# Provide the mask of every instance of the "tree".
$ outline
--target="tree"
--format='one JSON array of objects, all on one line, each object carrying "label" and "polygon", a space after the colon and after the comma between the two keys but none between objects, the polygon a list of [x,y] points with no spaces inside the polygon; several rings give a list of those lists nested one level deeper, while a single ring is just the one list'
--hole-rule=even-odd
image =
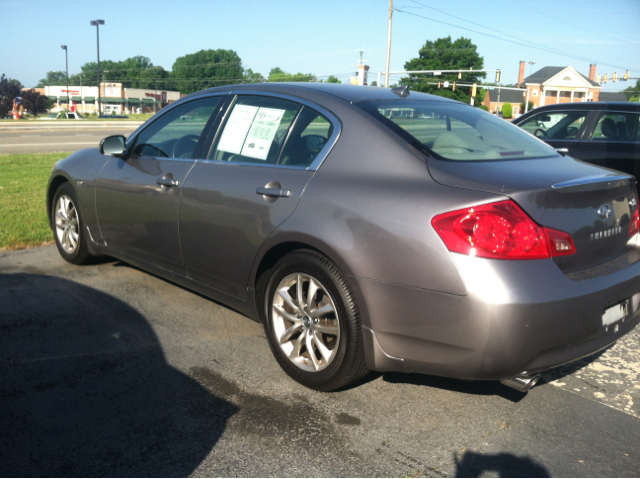
[{"label": "tree", "polygon": [[46,96],[41,94],[34,89],[29,90],[24,90],[21,92],[21,96],[24,100],[24,104],[25,110],[32,113],[34,117],[37,117],[39,112],[46,109],[50,108],[53,101]]},{"label": "tree", "polygon": [[13,108],[13,101],[16,97],[20,95],[21,90],[18,86],[9,79],[5,77],[5,73],[0,76],[0,119],[5,117]]},{"label": "tree", "polygon": [[244,82],[247,83],[261,83],[266,81],[266,80],[261,74],[256,72],[254,73],[251,69],[247,69],[244,73],[243,78]]},{"label": "tree", "polygon": [[513,109],[511,103],[507,102],[505,102],[502,107],[503,118],[507,119],[511,118],[513,113]]},{"label": "tree", "polygon": [[302,82],[317,81],[316,76],[310,73],[306,74],[300,73],[292,74],[285,72],[279,67],[275,67],[269,72],[268,82]]},{"label": "tree", "polygon": [[36,87],[41,88],[48,86],[61,86],[65,85],[66,87],[67,82],[66,73],[61,71],[48,71],[45,78],[40,80],[36,86]]},{"label": "tree", "polygon": [[220,86],[238,83],[244,79],[244,72],[241,59],[234,50],[203,50],[177,58],[173,65],[169,78],[175,88],[183,93],[192,93],[210,87]]},{"label": "tree", "polygon": [[342,83],[338,78],[332,75],[328,77],[326,81],[328,83]]},{"label": "tree", "polygon": [[639,102],[640,100],[640,80],[637,80],[635,86],[626,88],[624,91],[628,99],[628,101],[633,102]]},{"label": "tree", "polygon": [[[526,101],[523,101],[520,105],[520,113],[524,113],[526,105],[525,106]],[[530,111],[534,109],[535,107],[534,103],[531,101],[529,101],[527,111]]]},{"label": "tree", "polygon": [[[429,85],[428,83],[448,81],[451,86],[454,82],[461,82],[466,84],[479,83],[486,77],[486,73],[464,73],[465,69],[481,70],[484,66],[484,58],[478,54],[476,45],[469,39],[462,37],[453,42],[450,36],[444,38],[440,38],[433,42],[428,40],[419,51],[419,56],[405,63],[404,67],[406,71],[425,70],[458,70],[463,72],[462,79],[458,81],[458,73],[447,73],[437,76],[430,74],[413,74],[409,77],[403,78],[400,83],[408,86],[411,90],[429,93],[458,100],[470,104],[470,88],[457,88],[455,92],[451,88],[453,87],[438,89],[436,85]],[[474,102],[479,105],[484,99],[485,91],[479,88]]]},{"label": "tree", "polygon": [[[162,66],[154,66],[148,57],[140,56],[135,56],[119,62],[115,62],[108,60],[101,61],[101,74],[100,81],[122,83],[124,87],[130,88],[159,89],[167,89],[167,84],[166,80],[170,75]],[[81,73],[71,75],[69,81],[71,85],[80,85],[97,86],[98,75],[97,62],[87,62],[81,68]]]}]

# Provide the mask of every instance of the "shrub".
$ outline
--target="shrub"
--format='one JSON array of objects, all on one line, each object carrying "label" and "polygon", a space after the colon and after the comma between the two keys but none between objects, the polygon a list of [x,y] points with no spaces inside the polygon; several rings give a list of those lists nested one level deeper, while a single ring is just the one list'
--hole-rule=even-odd
[{"label": "shrub", "polygon": [[[525,110],[525,102],[522,102],[520,105],[520,113],[523,114],[524,114]],[[534,109],[535,107],[534,103],[531,101],[529,101],[528,110],[526,111],[530,111]]]},{"label": "shrub", "polygon": [[483,110],[488,112],[489,110],[489,108],[485,105],[481,105],[479,108]]},{"label": "shrub", "polygon": [[512,105],[508,102],[505,102],[502,108],[503,118],[508,119],[512,117],[513,111]]}]

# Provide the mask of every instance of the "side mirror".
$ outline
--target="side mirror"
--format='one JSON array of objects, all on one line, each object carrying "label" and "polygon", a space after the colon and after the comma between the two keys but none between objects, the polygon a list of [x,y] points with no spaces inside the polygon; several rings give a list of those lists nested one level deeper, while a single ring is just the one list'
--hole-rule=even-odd
[{"label": "side mirror", "polygon": [[100,148],[100,152],[104,155],[110,155],[119,157],[123,156],[125,148],[125,137],[121,135],[115,135],[113,136],[107,137],[101,140],[99,148]]}]

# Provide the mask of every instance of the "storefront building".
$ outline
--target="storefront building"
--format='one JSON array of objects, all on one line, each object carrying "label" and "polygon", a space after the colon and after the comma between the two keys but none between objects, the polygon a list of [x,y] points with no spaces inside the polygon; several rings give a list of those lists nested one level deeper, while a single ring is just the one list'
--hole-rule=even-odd
[{"label": "storefront building", "polygon": [[80,86],[54,86],[46,86],[43,93],[55,102],[51,110],[73,110],[87,114],[97,112],[99,98],[101,105],[101,114],[113,114],[152,113],[161,109],[180,98],[180,92],[127,88],[123,88],[121,83],[106,82],[102,84],[98,95],[98,87]]}]

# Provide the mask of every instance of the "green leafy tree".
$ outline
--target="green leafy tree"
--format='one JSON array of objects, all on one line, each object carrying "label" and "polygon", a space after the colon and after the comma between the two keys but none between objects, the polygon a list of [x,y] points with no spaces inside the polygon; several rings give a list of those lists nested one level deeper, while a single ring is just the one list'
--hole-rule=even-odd
[{"label": "green leafy tree", "polygon": [[253,73],[252,69],[248,69],[244,72],[243,79],[245,83],[261,83],[266,81],[266,80],[260,73],[254,72]]},{"label": "green leafy tree", "polygon": [[190,93],[211,87],[240,83],[244,77],[244,72],[241,59],[235,51],[221,49],[213,50],[203,50],[177,58],[173,65],[169,79],[181,93]]},{"label": "green leafy tree", "polygon": [[41,88],[48,86],[62,86],[67,84],[66,73],[61,71],[50,71],[46,73],[46,77],[40,80],[36,86],[36,87]]},{"label": "green leafy tree", "polygon": [[[170,74],[162,67],[153,65],[149,58],[142,56],[135,56],[119,62],[115,62],[108,60],[101,61],[100,70],[101,70],[100,81],[122,83],[124,87],[152,89],[152,88],[167,89],[168,85],[167,80]],[[98,75],[97,62],[88,62],[81,67],[81,73],[75,74],[70,76],[70,85],[80,85],[97,86]]]},{"label": "green leafy tree", "polygon": [[306,74],[300,73],[293,74],[285,72],[279,67],[275,67],[269,72],[268,82],[302,82],[317,81],[316,76],[310,73]]},{"label": "green leafy tree", "polygon": [[624,91],[628,99],[628,101],[633,102],[639,102],[640,100],[640,80],[637,80],[635,86],[626,88]]},{"label": "green leafy tree", "polygon": [[13,101],[18,95],[19,97],[21,91],[20,88],[3,74],[0,77],[0,119],[4,118],[11,111],[13,107]]},{"label": "green leafy tree", "polygon": [[[467,84],[474,83],[478,84],[486,77],[486,73],[464,73],[465,69],[481,70],[484,66],[484,59],[477,51],[477,46],[469,39],[462,37],[454,41],[449,37],[440,38],[435,41],[427,41],[419,51],[419,56],[405,63],[404,67],[406,71],[425,70],[459,70],[463,72],[462,80],[458,80],[458,73],[445,73],[439,76],[434,76],[430,74],[413,74],[409,77],[403,78],[399,83],[409,86],[410,90],[429,93],[461,101],[470,104],[470,88],[457,88],[454,93],[451,87],[438,89],[436,85],[431,85],[427,83],[448,81],[451,86],[455,82],[461,82]],[[478,87],[474,103],[478,106],[483,100],[486,92]]]},{"label": "green leafy tree", "polygon": [[[527,111],[530,111],[534,109],[535,107],[534,103],[531,101],[528,102],[528,107]],[[524,113],[526,104],[525,106],[526,101],[523,101],[520,105],[520,113]]]},{"label": "green leafy tree", "polygon": [[332,75],[328,77],[326,81],[328,83],[342,83],[338,78]]},{"label": "green leafy tree", "polygon": [[27,111],[31,113],[34,117],[38,117],[38,113],[51,107],[53,101],[46,96],[41,94],[34,89],[29,90],[24,90],[21,92],[21,96],[24,100],[24,106]]},{"label": "green leafy tree", "polygon": [[502,107],[503,118],[507,119],[511,118],[513,113],[513,109],[511,103],[507,102],[505,102]]}]

